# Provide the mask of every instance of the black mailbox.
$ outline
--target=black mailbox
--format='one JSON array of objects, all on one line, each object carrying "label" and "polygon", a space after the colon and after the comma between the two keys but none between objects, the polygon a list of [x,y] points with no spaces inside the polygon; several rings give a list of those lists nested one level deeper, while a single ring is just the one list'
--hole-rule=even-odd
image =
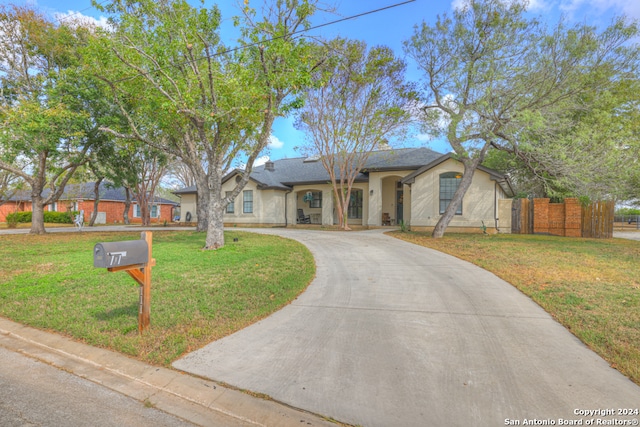
[{"label": "black mailbox", "polygon": [[144,264],[149,263],[149,249],[146,240],[132,240],[130,241],[125,241],[97,243],[94,248],[94,267],[104,268],[108,268],[133,265]]}]

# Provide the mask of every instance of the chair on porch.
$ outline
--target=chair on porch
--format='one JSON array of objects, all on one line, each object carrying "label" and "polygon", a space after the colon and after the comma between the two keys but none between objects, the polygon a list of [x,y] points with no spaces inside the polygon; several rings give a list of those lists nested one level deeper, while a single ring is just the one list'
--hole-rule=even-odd
[{"label": "chair on porch", "polygon": [[391,219],[389,213],[383,213],[382,216],[382,225],[385,226],[385,225],[390,226],[391,224]]},{"label": "chair on porch", "polygon": [[297,210],[297,223],[302,224],[310,224],[311,222],[310,216],[309,215],[305,215],[303,209],[299,208]]}]

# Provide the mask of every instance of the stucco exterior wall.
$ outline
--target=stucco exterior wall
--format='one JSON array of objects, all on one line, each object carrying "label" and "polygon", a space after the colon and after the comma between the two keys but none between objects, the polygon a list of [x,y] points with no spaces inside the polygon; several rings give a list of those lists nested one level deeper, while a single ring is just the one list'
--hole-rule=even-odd
[{"label": "stucco exterior wall", "polygon": [[499,221],[498,231],[501,233],[510,234],[512,227],[512,209],[513,199],[499,199],[498,209]]},{"label": "stucco exterior wall", "polygon": [[[311,215],[312,222],[324,225],[333,225],[338,223],[337,212],[334,205],[334,197],[333,186],[329,184],[298,185],[293,187],[292,197],[293,205],[290,209],[293,216],[292,221],[288,224],[296,224],[297,208],[302,208],[305,215]],[[361,219],[349,219],[347,224],[358,225],[367,225],[369,210],[369,185],[366,183],[354,183],[352,190],[361,190],[363,193],[363,213]],[[308,202],[304,202],[303,198],[307,191],[322,191],[322,208],[310,208]]]},{"label": "stucco exterior wall", "polygon": [[[225,225],[229,226],[238,225],[260,225],[279,226],[285,224],[285,192],[278,190],[259,190],[256,183],[250,180],[234,200],[234,213],[225,213],[223,218]],[[253,211],[249,213],[245,213],[243,208],[245,191],[253,191]],[[232,191],[236,184],[234,180],[230,180],[222,185],[223,195],[227,191]]]},{"label": "stucco exterior wall", "polygon": [[[397,223],[396,198],[396,182],[415,171],[412,170],[401,170],[403,171],[373,172],[369,173],[368,194],[368,206],[367,225],[374,226],[378,226],[382,225],[382,213],[389,213],[391,218]],[[407,221],[407,218],[410,214],[407,208],[408,202],[408,186],[404,186],[404,202],[403,206],[404,220]]]},{"label": "stucco exterior wall", "polygon": [[[497,213],[497,200],[504,198],[504,194],[487,173],[477,170],[474,176],[472,184],[462,200],[462,215],[455,215],[448,227],[460,227],[466,230],[473,229],[481,229],[483,220],[488,229],[495,229],[495,220]],[[411,189],[412,204],[411,202],[410,224],[412,229],[429,228],[436,225],[441,216],[439,212],[439,181],[441,173],[452,172],[463,173],[463,165],[455,160],[450,159],[416,177]]]},{"label": "stucco exterior wall", "polygon": [[194,192],[193,194],[182,194],[180,198],[180,207],[181,205],[180,213],[180,217],[179,222],[183,223],[188,221],[186,219],[187,213],[191,214],[190,222],[197,222],[197,206],[196,202],[197,200],[197,196]]},{"label": "stucco exterior wall", "polygon": [[[292,194],[294,195],[293,204],[290,206],[293,213],[293,220],[290,224],[297,224],[297,209],[303,209],[304,216],[310,215],[312,223],[329,225],[333,223],[332,216],[332,210],[327,212],[327,205],[333,206],[333,195],[330,185],[301,185],[297,186],[294,186]],[[311,203],[303,200],[307,192],[322,192],[322,198],[321,207],[310,207]],[[324,215],[328,215],[326,219]]]}]

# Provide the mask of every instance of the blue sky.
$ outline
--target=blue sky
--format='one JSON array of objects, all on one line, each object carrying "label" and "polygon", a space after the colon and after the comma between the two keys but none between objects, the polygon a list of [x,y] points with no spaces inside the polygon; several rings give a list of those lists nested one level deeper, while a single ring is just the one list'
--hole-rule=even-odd
[{"label": "blue sky", "polygon": [[[416,0],[395,7],[312,31],[310,34],[327,38],[338,36],[364,40],[369,46],[378,45],[386,45],[392,48],[398,56],[404,57],[401,43],[412,35],[414,26],[424,21],[428,23],[434,22],[438,14],[449,13],[463,0]],[[604,27],[610,23],[613,16],[624,14],[631,18],[640,20],[640,0],[529,0],[529,13],[553,23],[557,22],[561,14],[571,23],[579,22]],[[297,157],[302,155],[293,148],[304,143],[304,134],[294,129],[292,118],[280,119],[274,124],[272,144],[265,155],[274,160],[289,157]],[[55,19],[68,14],[80,13],[98,20],[105,19],[92,5],[90,0],[13,0],[12,3],[20,4],[29,3]],[[325,3],[334,5],[336,10],[335,14],[321,14],[314,18],[315,25],[402,3],[406,0],[321,0]],[[226,21],[222,28],[222,38],[229,41],[233,40],[237,37],[230,22],[231,17],[238,14],[234,0],[205,0],[205,5],[218,4]],[[440,152],[446,152],[451,149],[445,141],[430,141],[424,136],[417,133],[402,143],[406,146],[426,146]],[[420,73],[408,58],[408,67],[407,79],[415,81],[420,80]],[[250,4],[257,8],[262,4],[262,0],[251,0]],[[194,4],[200,4],[197,0],[189,0]]]}]

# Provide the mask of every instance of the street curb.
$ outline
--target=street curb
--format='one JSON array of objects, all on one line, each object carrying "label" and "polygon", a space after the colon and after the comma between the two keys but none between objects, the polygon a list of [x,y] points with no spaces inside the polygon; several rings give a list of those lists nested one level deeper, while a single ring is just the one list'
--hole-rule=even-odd
[{"label": "street curb", "polygon": [[337,426],[318,416],[271,401],[253,397],[239,391],[224,387],[214,382],[177,371],[147,364],[112,351],[83,344],[59,335],[43,331],[0,318],[0,346],[40,361],[133,398],[157,409],[167,412],[192,423],[203,426]]}]

